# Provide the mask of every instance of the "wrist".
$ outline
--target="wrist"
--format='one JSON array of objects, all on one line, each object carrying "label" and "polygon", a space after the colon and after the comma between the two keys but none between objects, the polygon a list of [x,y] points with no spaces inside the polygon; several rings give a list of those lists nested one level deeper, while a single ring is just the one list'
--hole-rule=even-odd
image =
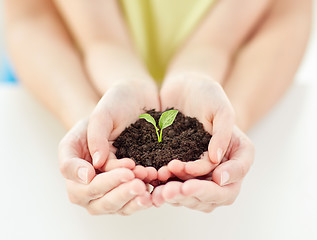
[{"label": "wrist", "polygon": [[59,117],[61,121],[66,128],[66,129],[70,129],[80,120],[86,118],[88,118],[96,106],[98,102],[99,99],[97,95],[90,98],[84,98],[75,100],[77,101],[65,103],[63,107],[60,112]]},{"label": "wrist", "polygon": [[161,96],[164,96],[165,91],[169,92],[173,91],[174,95],[178,95],[182,93],[186,95],[191,90],[194,88],[204,88],[207,86],[215,85],[217,87],[221,86],[219,82],[214,79],[210,76],[200,72],[194,71],[183,71],[181,72],[173,72],[168,75],[165,79],[162,86],[161,91]]},{"label": "wrist", "polygon": [[87,71],[92,81],[99,93],[103,94],[110,88],[114,85],[121,84],[130,84],[141,85],[147,82],[154,82],[145,67],[132,50],[125,47],[114,44],[108,43],[103,43],[99,44],[95,44],[85,51],[85,63]]},{"label": "wrist", "polygon": [[212,79],[222,84],[227,70],[230,62],[230,55],[222,51],[215,49],[211,46],[198,46],[188,46],[178,53],[172,61],[168,69],[168,75],[175,75],[188,72],[189,73],[194,73],[199,74],[203,76],[207,76]]},{"label": "wrist", "polygon": [[232,105],[235,112],[236,125],[237,125],[239,129],[240,129],[244,132],[246,132],[250,129],[251,125],[250,117],[249,116],[248,112],[246,108],[241,106],[242,105],[238,105],[234,102],[231,102]]}]

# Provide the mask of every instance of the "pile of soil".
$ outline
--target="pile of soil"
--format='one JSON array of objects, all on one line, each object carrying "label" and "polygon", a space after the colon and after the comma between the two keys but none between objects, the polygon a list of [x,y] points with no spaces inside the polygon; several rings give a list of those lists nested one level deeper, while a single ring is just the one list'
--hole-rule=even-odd
[{"label": "pile of soil", "polygon": [[[162,142],[158,142],[157,136],[153,125],[144,119],[139,120],[125,129],[115,141],[114,140],[113,146],[117,148],[116,155],[118,159],[127,157],[133,159],[137,165],[152,166],[158,170],[161,167],[168,164],[171,160],[177,159],[185,162],[192,161],[199,159],[203,152],[207,151],[209,142],[212,136],[204,130],[203,125],[195,118],[185,116],[179,111],[173,124],[163,130],[162,137]],[[158,127],[158,122],[162,112],[158,112],[154,110],[147,111],[155,120]]]}]

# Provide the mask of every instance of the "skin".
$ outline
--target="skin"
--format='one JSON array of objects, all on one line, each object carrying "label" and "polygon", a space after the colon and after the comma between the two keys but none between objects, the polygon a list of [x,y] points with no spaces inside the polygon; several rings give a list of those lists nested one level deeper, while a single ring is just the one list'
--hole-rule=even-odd
[{"label": "skin", "polygon": [[[267,0],[219,1],[177,53],[171,61],[160,92],[135,51],[115,0],[89,2],[82,0],[71,1],[29,0],[5,0],[7,37],[10,54],[20,79],[70,130],[61,142],[59,149],[60,166],[67,183],[67,189],[71,201],[84,207],[92,214],[105,214],[116,213],[126,215],[153,205],[160,206],[165,202],[206,212],[212,211],[215,207],[232,203],[239,192],[241,182],[253,161],[253,144],[237,127],[245,131],[254,125],[274,105],[290,84],[302,56],[309,35],[312,1]],[[131,159],[116,160],[110,143],[124,128],[137,119],[144,107],[164,109],[168,106],[173,106],[203,122],[205,129],[214,135],[205,158],[191,163],[175,161],[157,172],[152,169],[134,165]],[[151,197],[148,193],[146,183],[158,178],[162,180],[176,175],[187,182],[171,182],[155,188]],[[207,173],[206,178],[190,179]],[[94,168],[104,172],[96,175]],[[209,174],[214,169],[211,182]]]},{"label": "skin", "polygon": [[[155,206],[159,207],[166,202],[175,206],[183,206],[188,208],[205,212],[210,212],[219,206],[232,204],[238,195],[241,185],[243,179],[252,164],[254,157],[254,147],[249,138],[240,130],[236,127],[234,127],[228,150],[225,155],[220,165],[208,176],[198,179],[191,179],[184,182],[175,181],[171,181],[164,185],[159,186],[155,188],[152,194],[152,199]],[[222,173],[226,173],[231,178],[225,178]]]},{"label": "skin", "polygon": [[134,173],[130,170],[135,165],[129,161],[122,160],[117,163],[117,168],[106,172],[96,175],[94,167],[92,165],[92,159],[89,152],[88,145],[86,140],[88,120],[82,120],[75,125],[67,134],[60,143],[59,148],[59,158],[61,171],[65,178],[69,199],[72,203],[77,204],[87,209],[90,214],[95,215],[117,213],[123,215],[129,215],[139,210],[145,209],[152,205],[151,197],[148,191],[146,191],[146,186],[144,182],[136,178]]}]

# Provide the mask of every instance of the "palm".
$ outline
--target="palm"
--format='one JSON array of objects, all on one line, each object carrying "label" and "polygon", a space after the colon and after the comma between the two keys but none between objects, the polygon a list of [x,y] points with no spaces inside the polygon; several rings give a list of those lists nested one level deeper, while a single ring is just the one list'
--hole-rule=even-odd
[{"label": "palm", "polygon": [[[169,182],[154,189],[152,196],[153,203],[158,206],[163,204],[165,202],[179,206],[183,206],[197,210],[208,212],[219,206],[232,204],[238,195],[240,190],[241,184],[244,177],[248,171],[254,159],[254,149],[253,145],[246,135],[241,132],[237,127],[235,127],[231,139],[230,144],[223,160],[209,175],[203,178],[188,180],[184,182]],[[227,182],[223,182],[222,175],[225,172],[229,173],[230,178]]]},{"label": "palm", "polygon": [[218,159],[219,154],[217,152],[220,147],[222,150],[222,154],[227,148],[231,134],[231,130],[234,120],[231,106],[220,85],[201,76],[188,76],[180,79],[173,80],[166,83],[161,90],[161,104],[163,109],[173,106],[181,111],[186,115],[197,118],[203,125],[206,131],[213,135],[209,147],[208,153],[205,153],[201,159],[196,161],[185,163],[178,161],[172,161],[166,168],[159,171],[159,177],[162,181],[174,175],[185,180],[194,177],[207,174],[219,163]]},{"label": "palm", "polygon": [[157,176],[156,169],[154,173],[154,168],[146,168],[139,166],[135,166],[133,159],[119,159],[115,156],[116,148],[112,146],[113,141],[117,138],[124,129],[137,120],[139,115],[144,112],[144,109],[158,109],[159,104],[158,99],[158,95],[156,91],[148,92],[142,92],[138,89],[130,86],[120,86],[108,90],[107,92],[100,101],[90,119],[90,122],[88,130],[88,140],[90,153],[93,155],[96,151],[100,152],[103,156],[101,161],[97,164],[94,163],[94,166],[102,171],[108,171],[115,168],[121,167],[134,168],[135,175],[139,178],[146,181],[153,181]]}]

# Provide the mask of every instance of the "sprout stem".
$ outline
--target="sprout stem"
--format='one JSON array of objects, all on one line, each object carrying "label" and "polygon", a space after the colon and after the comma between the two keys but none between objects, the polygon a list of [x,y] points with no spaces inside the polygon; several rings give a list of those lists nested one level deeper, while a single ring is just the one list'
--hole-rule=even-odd
[{"label": "sprout stem", "polygon": [[161,137],[158,132],[159,130],[157,128],[156,133],[158,138],[158,142],[161,142]]},{"label": "sprout stem", "polygon": [[162,140],[162,131],[163,129],[161,127],[160,134],[158,140],[160,143]]}]

